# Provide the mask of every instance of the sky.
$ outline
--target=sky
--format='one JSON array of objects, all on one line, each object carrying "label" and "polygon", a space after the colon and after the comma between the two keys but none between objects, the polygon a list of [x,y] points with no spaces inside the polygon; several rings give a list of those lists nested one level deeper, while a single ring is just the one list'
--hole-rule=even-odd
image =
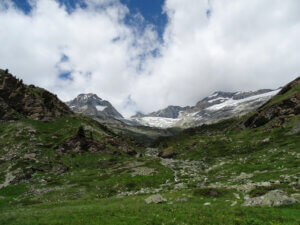
[{"label": "sky", "polygon": [[0,0],[0,68],[6,69],[29,84],[34,84],[47,89],[56,94],[63,101],[71,100],[81,93],[95,93],[100,97],[110,101],[126,118],[138,112],[148,113],[172,105],[194,105],[198,101],[216,91],[244,91],[280,87],[299,76],[300,72],[300,0],[184,0],[27,0]]}]

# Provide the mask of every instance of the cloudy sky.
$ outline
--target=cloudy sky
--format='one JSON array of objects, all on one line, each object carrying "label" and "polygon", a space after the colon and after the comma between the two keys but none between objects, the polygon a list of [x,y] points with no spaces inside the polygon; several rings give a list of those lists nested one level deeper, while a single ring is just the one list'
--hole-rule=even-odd
[{"label": "cloudy sky", "polygon": [[108,100],[125,116],[129,116],[138,111],[149,112],[171,105],[193,105],[199,100],[217,90],[229,91],[252,90],[263,88],[276,88],[290,81],[300,75],[300,0],[172,0],[13,0],[0,0],[0,68],[6,68],[26,82],[41,86],[55,93],[64,101],[72,99],[80,93],[96,93],[100,97]]}]

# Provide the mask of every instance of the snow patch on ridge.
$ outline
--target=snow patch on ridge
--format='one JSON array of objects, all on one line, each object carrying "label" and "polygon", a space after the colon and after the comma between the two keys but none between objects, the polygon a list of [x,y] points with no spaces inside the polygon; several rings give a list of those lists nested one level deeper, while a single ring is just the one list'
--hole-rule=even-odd
[{"label": "snow patch on ridge", "polygon": [[276,90],[262,94],[248,97],[243,99],[236,100],[232,99],[228,99],[228,100],[219,104],[214,105],[207,108],[205,109],[213,111],[218,110],[219,110],[225,107],[235,107],[241,104],[246,102],[253,101],[261,99],[268,99],[275,95],[276,94],[281,90],[279,89]]},{"label": "snow patch on ridge", "polygon": [[173,127],[176,122],[180,120],[178,119],[167,118],[161,117],[143,117],[141,118],[135,118],[134,120],[145,126],[155,127],[162,128],[168,128]]},{"label": "snow patch on ridge", "polygon": [[98,111],[102,111],[106,109],[107,107],[108,106],[103,106],[97,105],[96,108]]}]

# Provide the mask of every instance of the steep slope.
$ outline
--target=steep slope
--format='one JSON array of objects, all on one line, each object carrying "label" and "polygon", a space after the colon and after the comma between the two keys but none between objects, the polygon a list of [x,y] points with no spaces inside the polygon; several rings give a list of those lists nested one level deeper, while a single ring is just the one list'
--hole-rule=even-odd
[{"label": "steep slope", "polygon": [[74,112],[79,113],[86,115],[104,115],[119,119],[123,118],[123,117],[112,105],[109,101],[103,100],[100,98],[95,94],[90,93],[88,94],[80,94],[74,99],[70,101],[66,102],[66,103]]},{"label": "steep slope", "polygon": [[262,126],[271,121],[273,126],[279,126],[283,124],[287,120],[296,115],[300,114],[300,77],[299,77],[287,85],[272,99],[259,108],[252,116],[244,122],[245,127],[257,127]]},{"label": "steep slope", "polygon": [[242,115],[252,111],[262,105],[278,92],[279,90],[262,89],[257,91],[249,92],[216,92],[200,101],[194,107],[189,107],[177,108],[176,114],[171,114],[174,116],[165,116],[169,114],[160,113],[169,110],[169,107],[160,111],[144,115],[140,115],[132,117],[132,120],[144,125],[163,128],[174,127],[192,127],[207,123],[213,123],[218,121],[224,119],[239,115]]},{"label": "steep slope", "polygon": [[0,120],[12,120],[19,119],[22,117],[26,117],[37,120],[47,121],[51,121],[57,118],[60,118],[64,116],[73,114],[71,110],[62,102],[56,96],[45,90],[41,88],[36,87],[32,85],[27,85],[23,84],[22,80],[17,79],[6,71],[0,69]]}]

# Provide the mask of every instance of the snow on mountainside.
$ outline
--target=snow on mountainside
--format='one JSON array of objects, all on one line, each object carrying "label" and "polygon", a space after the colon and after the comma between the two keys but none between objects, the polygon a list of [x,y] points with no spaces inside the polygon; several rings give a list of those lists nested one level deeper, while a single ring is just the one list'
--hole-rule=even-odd
[{"label": "snow on mountainside", "polygon": [[138,116],[134,116],[130,119],[142,125],[154,127],[164,128],[177,127],[190,127],[200,125],[206,123],[212,123],[222,119],[230,118],[231,117],[244,114],[254,110],[263,104],[273,96],[278,93],[280,89],[275,90],[267,89],[262,89],[262,90],[247,92],[216,92],[198,102],[195,106],[191,107],[181,107],[175,109],[184,109],[177,112],[177,117],[173,117],[161,116],[161,112],[163,112],[170,109],[170,107],[146,115],[140,114]]},{"label": "snow on mountainside", "polygon": [[77,113],[81,113],[86,115],[90,115],[94,116],[101,115],[107,116],[119,119],[122,119],[123,117],[111,104],[111,103],[98,97],[96,94],[88,93],[90,94],[80,94],[74,99],[70,101],[66,102],[66,103],[73,111]]}]

